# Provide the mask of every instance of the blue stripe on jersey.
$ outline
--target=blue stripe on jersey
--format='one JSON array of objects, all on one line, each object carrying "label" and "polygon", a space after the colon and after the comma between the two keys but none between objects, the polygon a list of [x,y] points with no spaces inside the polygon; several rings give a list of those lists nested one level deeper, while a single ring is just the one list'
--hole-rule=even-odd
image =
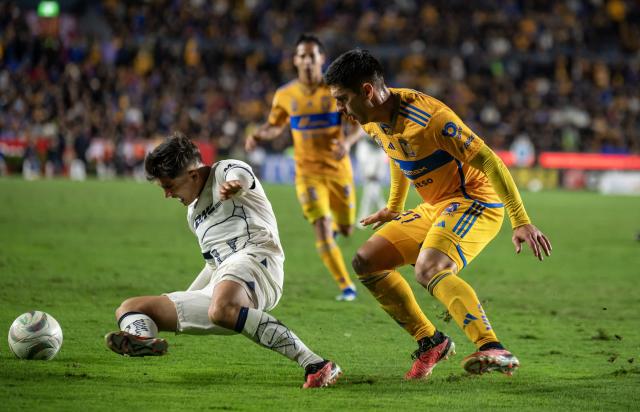
[{"label": "blue stripe on jersey", "polygon": [[291,116],[290,119],[291,128],[294,130],[307,130],[325,128],[341,125],[341,116],[339,112],[330,112],[328,113],[323,113],[307,115]]},{"label": "blue stripe on jersey", "polygon": [[405,108],[400,108],[399,111],[399,113],[405,113],[421,120],[425,123],[429,122],[430,119],[426,117],[416,113],[410,111]]},{"label": "blue stripe on jersey", "polygon": [[404,109],[399,109],[398,112],[398,114],[408,118],[409,119],[423,127],[427,126],[426,125],[426,123],[425,123],[419,119],[413,116],[409,113],[402,110]]},{"label": "blue stripe on jersey", "polygon": [[[405,102],[401,102],[402,107],[406,110],[413,113],[422,118],[424,118],[428,121],[431,117],[431,114],[428,113],[423,110],[420,109],[413,105],[411,105]],[[417,113],[422,113],[420,114]]]},{"label": "blue stripe on jersey", "polygon": [[423,110],[421,109],[419,109],[415,106],[406,102],[403,101],[399,103],[406,109],[409,110],[413,110],[417,112],[421,113],[428,117],[431,117],[431,115]]},{"label": "blue stripe on jersey", "polygon": [[473,200],[485,207],[490,208],[497,208],[504,207],[503,203],[487,203],[475,200],[470,197],[467,193],[465,187],[465,180],[464,173],[462,169],[462,163],[456,159],[456,162],[461,182],[460,186],[463,196],[467,199]]},{"label": "blue stripe on jersey", "polygon": [[461,259],[463,263],[463,267],[466,267],[467,263],[467,261],[461,248],[458,244],[456,244],[456,248]]},{"label": "blue stripe on jersey", "polygon": [[442,166],[448,163],[454,159],[449,153],[443,150],[437,150],[425,158],[414,161],[393,159],[402,170],[407,178],[414,180],[425,175],[426,174],[437,169]]}]

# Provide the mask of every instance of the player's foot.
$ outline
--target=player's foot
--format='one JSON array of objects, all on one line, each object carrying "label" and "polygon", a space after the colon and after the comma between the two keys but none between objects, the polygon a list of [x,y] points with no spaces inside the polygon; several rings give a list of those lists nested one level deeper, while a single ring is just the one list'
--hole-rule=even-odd
[{"label": "player's foot", "polygon": [[105,342],[108,348],[119,355],[135,357],[144,356],[160,356],[165,354],[168,348],[168,344],[165,339],[159,338],[153,338],[136,336],[123,331],[119,331],[108,333],[105,337]]},{"label": "player's foot", "polygon": [[463,366],[466,371],[472,374],[482,374],[493,371],[497,371],[511,376],[515,370],[519,367],[519,361],[515,356],[505,349],[487,349],[489,350],[479,351],[468,356],[463,361]]},{"label": "player's foot", "polygon": [[310,365],[305,369],[305,382],[302,388],[314,388],[325,387],[334,384],[342,374],[342,369],[332,361],[326,360],[325,361]]},{"label": "player's foot", "polygon": [[429,378],[434,368],[439,361],[448,359],[451,356],[455,355],[455,344],[448,336],[440,332],[436,332],[432,338],[423,338],[418,342],[419,348],[413,353],[412,358],[414,362],[410,371],[405,374],[405,379],[409,380]]},{"label": "player's foot", "polygon": [[357,294],[356,290],[354,286],[349,286],[342,290],[341,294],[337,295],[336,298],[337,301],[352,301],[356,299],[357,295]]}]

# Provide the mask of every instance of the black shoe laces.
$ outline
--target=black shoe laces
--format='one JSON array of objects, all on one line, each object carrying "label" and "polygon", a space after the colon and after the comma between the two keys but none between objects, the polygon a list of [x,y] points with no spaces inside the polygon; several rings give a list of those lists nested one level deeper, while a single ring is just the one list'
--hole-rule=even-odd
[{"label": "black shoe laces", "polygon": [[436,346],[440,344],[444,340],[444,336],[441,332],[436,332],[431,338],[427,337],[423,338],[418,342],[419,348],[413,352],[411,356],[412,360],[416,360],[424,353]]}]

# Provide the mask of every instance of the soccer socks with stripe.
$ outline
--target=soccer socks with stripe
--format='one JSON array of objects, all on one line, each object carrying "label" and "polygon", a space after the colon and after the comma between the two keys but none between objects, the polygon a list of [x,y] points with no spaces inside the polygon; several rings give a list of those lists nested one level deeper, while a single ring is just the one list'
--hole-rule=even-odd
[{"label": "soccer socks with stripe", "polygon": [[376,299],[384,310],[417,341],[425,337],[432,337],[436,331],[435,327],[427,318],[420,308],[412,291],[409,285],[399,272],[395,271],[383,271],[371,274],[361,275],[360,279],[363,285],[368,288],[371,293]]},{"label": "soccer socks with stripe", "polygon": [[148,316],[140,312],[127,312],[120,317],[118,324],[121,330],[135,336],[155,338],[158,333],[158,328],[155,322]]},{"label": "soccer socks with stripe", "polygon": [[478,299],[476,293],[470,285],[449,270],[444,270],[434,275],[427,286],[428,291],[441,302],[445,305],[453,318],[469,339],[478,347],[493,342],[499,342]]},{"label": "soccer socks with stripe", "polygon": [[333,238],[323,241],[316,241],[316,247],[324,264],[327,268],[340,288],[342,290],[350,286],[354,287],[345,265],[341,251]]},{"label": "soccer socks with stripe", "polygon": [[260,345],[277,352],[296,362],[304,368],[312,364],[318,363],[323,361],[323,359],[310,350],[292,331],[268,313],[253,308],[241,307],[239,315],[235,327],[235,331],[241,333]]}]

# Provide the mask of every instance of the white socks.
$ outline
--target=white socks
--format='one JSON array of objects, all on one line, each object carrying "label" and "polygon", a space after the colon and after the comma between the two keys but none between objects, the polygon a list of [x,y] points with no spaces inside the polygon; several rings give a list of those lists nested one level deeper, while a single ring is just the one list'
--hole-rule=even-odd
[{"label": "white socks", "polygon": [[258,310],[245,307],[242,307],[235,328],[236,331],[241,333],[261,345],[282,354],[290,359],[296,361],[301,367],[305,368],[309,365],[324,361],[323,359],[314,353],[288,328],[272,316],[265,312]]},{"label": "white socks", "polygon": [[148,316],[142,313],[136,312],[127,312],[118,319],[118,324],[121,330],[133,335],[152,338],[157,336],[158,332],[157,324]]}]

